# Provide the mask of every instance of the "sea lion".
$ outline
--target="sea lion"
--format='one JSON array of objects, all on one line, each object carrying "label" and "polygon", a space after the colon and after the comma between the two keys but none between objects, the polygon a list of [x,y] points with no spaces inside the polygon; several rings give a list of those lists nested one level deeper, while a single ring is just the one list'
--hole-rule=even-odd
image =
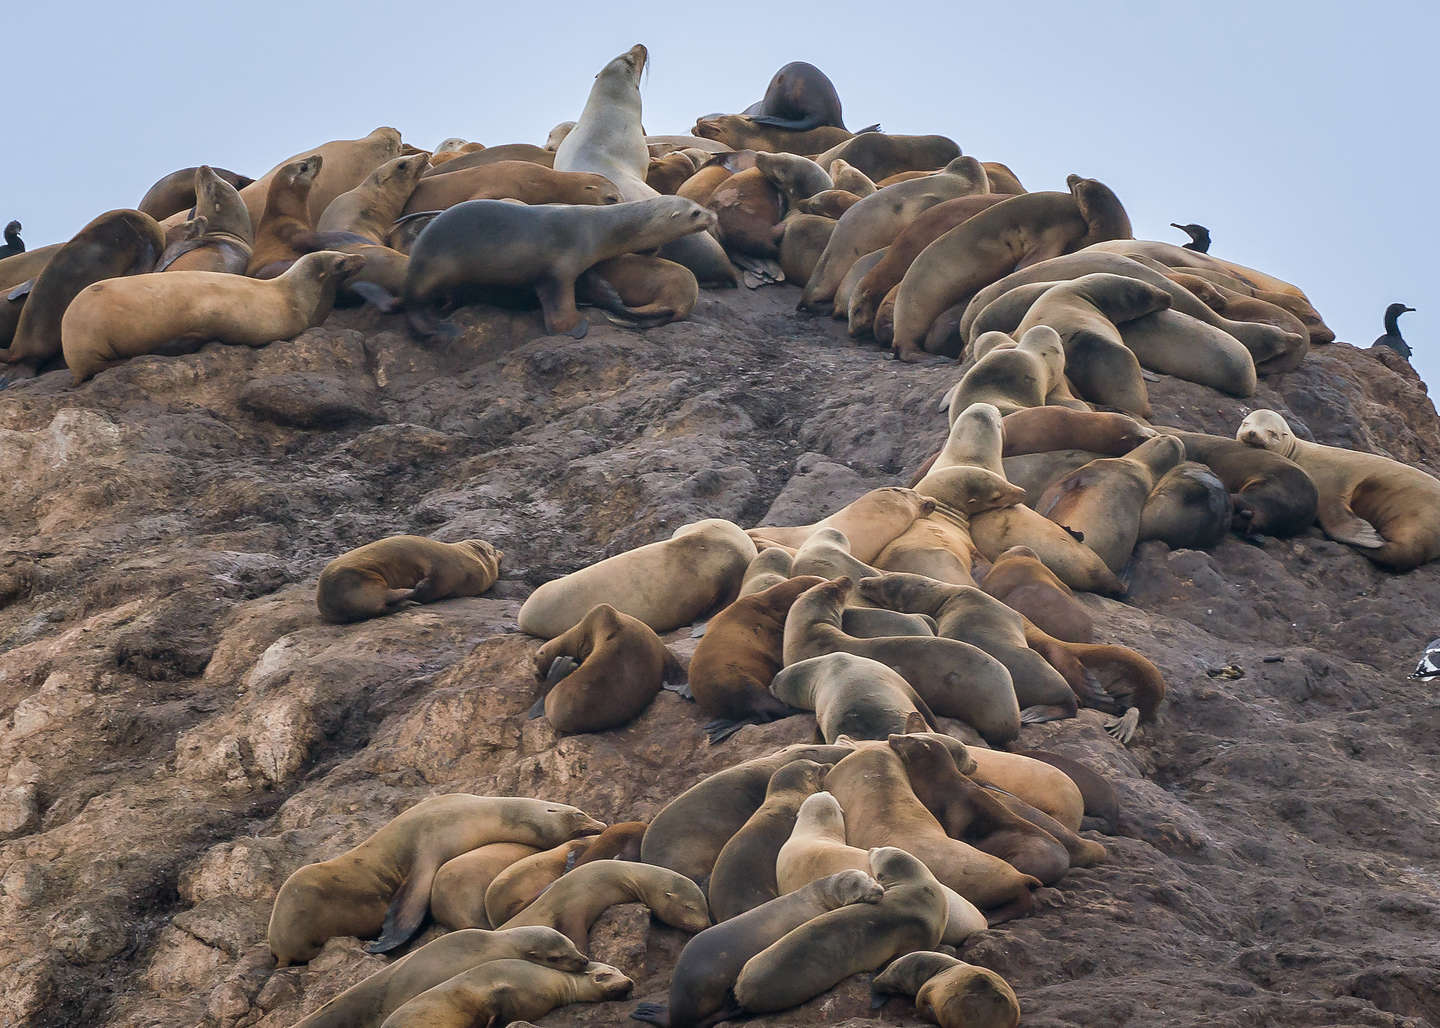
[{"label": "sea lion", "polygon": [[1169,243],[1147,240],[1127,240],[1122,244],[1112,241],[1101,241],[1090,245],[1092,249],[1115,253],[1139,253],[1170,267],[1219,271],[1268,292],[1284,293],[1303,299],[1306,294],[1293,284],[1240,264]]},{"label": "sea lion", "polygon": [[534,656],[537,673],[543,680],[559,657],[573,658],[580,665],[555,683],[530,711],[533,718],[542,712],[558,733],[598,732],[626,724],[641,714],[659,692],[666,673],[676,671],[676,661],[649,626],[603,602],[593,607],[577,625],[541,646]]},{"label": "sea lion", "polygon": [[721,849],[763,803],[771,776],[782,766],[796,760],[813,760],[819,763],[836,762],[851,752],[850,747],[796,744],[733,766],[706,777],[670,801],[652,820],[642,843],[641,860],[671,869],[701,883],[707,878]]},{"label": "sea lion", "polygon": [[1283,417],[1273,410],[1261,409],[1248,414],[1237,430],[1237,440],[1249,446],[1264,449],[1295,461],[1312,479],[1318,492],[1317,520],[1327,536],[1354,547],[1373,562],[1398,571],[1408,571],[1440,557],[1440,479],[1383,456],[1309,442],[1297,438]]},{"label": "sea lion", "polygon": [[787,281],[798,284],[807,283],[838,223],[835,219],[818,215],[800,214],[786,218],[776,229],[779,242],[780,263]]},{"label": "sea lion", "polygon": [[971,747],[968,754],[975,766],[972,770],[964,771],[973,780],[983,785],[996,787],[1018,797],[1051,817],[1071,831],[1080,831],[1086,805],[1081,791],[1063,771],[1045,762],[1009,752]]},{"label": "sea lion", "polygon": [[186,238],[166,246],[152,271],[206,271],[244,275],[251,256],[254,235],[248,212],[236,188],[207,166],[201,166],[195,170],[193,188],[196,216],[187,224]]},{"label": "sea lion", "polygon": [[699,286],[693,274],[684,266],[662,258],[638,254],[624,254],[600,262],[584,272],[576,281],[576,304],[600,307],[612,323],[636,329],[652,328],[687,318],[698,300]]},{"label": "sea lion", "polygon": [[1049,325],[1037,324],[1024,333],[1017,342],[1005,341],[989,350],[967,371],[951,394],[950,409],[951,421],[972,403],[981,402],[994,405],[1001,416],[1050,404],[1079,407],[1069,389],[1066,378],[1066,352],[1059,333]]},{"label": "sea lion", "polygon": [[1009,673],[1022,723],[1037,723],[1076,716],[1077,701],[1067,681],[1027,644],[1023,617],[998,600],[972,585],[949,585],[919,575],[891,573],[860,582],[856,589],[863,600],[890,609],[930,615],[936,621],[937,636],[974,645],[1000,662]]},{"label": "sea lion", "polygon": [[[136,209],[159,222],[197,206],[196,174],[200,167],[189,167],[180,169],[163,177],[148,189]],[[251,184],[254,180],[249,177],[221,168],[212,168],[213,173],[237,191]],[[7,256],[1,250],[0,256]]]},{"label": "sea lion", "polygon": [[381,1028],[470,1028],[475,1025],[499,1025],[539,1018],[559,1007],[578,1002],[596,1002],[627,997],[634,983],[614,966],[591,962],[582,973],[566,972],[519,960],[495,960],[469,969],[423,992],[399,1007],[383,1023]]},{"label": "sea lion", "polygon": [[637,618],[657,632],[668,632],[732,601],[747,567],[756,554],[754,543],[737,525],[718,519],[708,519],[679,528],[669,539],[627,551],[540,586],[526,600],[518,615],[519,630],[549,640],[575,626],[596,603],[610,602],[617,610]]},{"label": "sea lion", "polygon": [[436,873],[431,887],[430,914],[434,921],[451,929],[492,928],[484,904],[486,891],[495,878],[515,863],[543,851],[528,845],[502,842],[485,845],[455,857],[443,864]]},{"label": "sea lion", "polygon": [[750,106],[743,112],[756,123],[797,132],[828,125],[844,130],[841,103],[833,84],[826,75],[813,65],[801,60],[785,64],[770,80],[762,100]]},{"label": "sea lion", "polygon": [[692,880],[671,870],[645,863],[613,860],[599,860],[579,866],[565,874],[502,927],[511,928],[533,925],[553,926],[584,952],[589,949],[589,928],[608,907],[621,903],[642,902],[662,922],[690,933],[697,933],[710,926],[711,920],[705,896]]},{"label": "sea lion", "polygon": [[432,166],[421,178],[426,178],[505,161],[522,161],[549,168],[554,166],[555,152],[529,144],[505,144],[497,146],[486,147],[474,152],[461,154],[437,166],[432,159]]},{"label": "sea lion", "polygon": [[979,213],[937,238],[916,257],[900,282],[896,296],[893,350],[903,360],[917,360],[929,329],[941,313],[1018,268],[1106,239],[1131,238],[1132,230],[1124,208],[1112,192],[1100,182],[1073,175],[1067,179],[1071,193],[1043,192],[1018,195]]},{"label": "sea lion", "polygon": [[685,152],[672,152],[658,157],[652,156],[645,176],[645,183],[662,195],[675,195],[680,186],[696,172],[695,162]]},{"label": "sea lion", "polygon": [[574,128],[577,123],[573,121],[563,121],[554,126],[548,134],[544,145],[544,149],[552,152],[558,149],[559,145]]},{"label": "sea lion", "polygon": [[1106,454],[1076,449],[1063,449],[1003,458],[1002,462],[1006,479],[1025,491],[1024,504],[1033,508],[1038,505],[1040,498],[1049,486],[1088,463]]},{"label": "sea lion", "polygon": [[1017,1028],[1020,1022],[1020,1006],[1013,990],[1002,977],[989,969],[962,962],[954,957],[932,951],[916,951],[897,959],[872,981],[871,987],[876,996],[901,995],[913,998],[918,1013],[941,1028]]},{"label": "sea lion", "polygon": [[66,244],[56,243],[22,252],[0,260],[0,290],[8,290],[37,278],[53,258]]},{"label": "sea lion", "polygon": [[901,135],[876,132],[864,132],[833,144],[819,155],[816,160],[822,167],[829,168],[835,160],[843,160],[875,182],[904,171],[919,170],[928,171],[943,167],[961,154],[959,146],[952,139],[937,135]]},{"label": "sea lion", "polygon": [[845,312],[848,320],[850,337],[857,338],[872,333],[876,313],[882,300],[897,286],[914,260],[927,246],[941,235],[979,213],[1009,198],[1008,194],[997,190],[990,193],[958,197],[938,204],[920,214],[903,229],[887,249],[885,257],[868,272],[852,294]]},{"label": "sea lion", "polygon": [[861,638],[876,638],[894,636],[911,636],[927,638],[936,636],[934,620],[926,615],[899,612],[875,607],[846,607],[842,614],[842,628],[847,634]]},{"label": "sea lion", "polygon": [[921,730],[934,726],[936,719],[926,703],[904,678],[888,666],[870,658],[837,651],[792,662],[774,678],[770,690],[779,699],[797,710],[814,710],[822,737],[831,745],[842,735],[864,740],[884,738],[898,731]]},{"label": "sea lion", "polygon": [[[313,225],[334,198],[358,185],[375,169],[403,152],[400,131],[383,125],[361,139],[333,140],[300,152],[280,162],[264,175],[239,190],[254,224],[258,227],[268,200],[268,193],[274,181],[286,166],[313,156],[321,157],[322,166],[309,191],[305,216],[308,224]],[[179,215],[173,215],[164,222],[171,225]]]},{"label": "sea lion", "polygon": [[792,208],[801,201],[836,187],[830,176],[820,165],[806,157],[784,153],[757,152],[755,157],[756,167],[773,186],[782,194],[788,207]]},{"label": "sea lion", "polygon": [[[951,468],[969,466],[979,468],[1003,478],[1003,422],[1000,410],[994,405],[980,400],[962,405],[953,398],[950,406],[949,431],[946,442],[937,455],[925,477],[920,480],[921,485],[931,476]],[[1037,333],[1037,338],[1044,338],[1042,334]]]},{"label": "sea lion", "polygon": [[1125,587],[1099,556],[1063,528],[1022,503],[978,514],[970,521],[970,534],[977,548],[987,560],[994,561],[1005,551],[1016,545],[1028,546],[1048,569],[1072,589],[1115,596],[1124,593]]},{"label": "sea lion", "polygon": [[584,970],[590,961],[566,938],[552,929],[536,926],[497,932],[478,929],[459,930],[439,937],[345,990],[296,1024],[294,1028],[378,1028],[391,1013],[413,997],[473,967],[496,960],[521,960],[563,971],[576,972]]},{"label": "sea lion", "polygon": [[1071,589],[1044,565],[1030,547],[1016,546],[1002,552],[993,562],[980,584],[983,590],[1023,616],[1047,633],[1066,641],[1087,643],[1092,641],[1094,634],[1093,620],[1085,609],[1075,598]]},{"label": "sea lion", "polygon": [[758,553],[747,566],[737,598],[744,598],[766,590],[791,578],[793,563],[793,552],[787,548],[778,546],[769,546]]},{"label": "sea lion", "polygon": [[706,207],[715,213],[717,220],[717,233],[727,252],[733,255],[770,258],[778,256],[778,248],[773,237],[775,226],[780,222],[784,207],[782,194],[758,167],[732,174],[715,188],[705,203]]},{"label": "sea lion", "polygon": [[[690,661],[687,681],[696,702],[714,721],[706,727],[713,743],[723,740],[746,724],[761,724],[792,715],[793,709],[770,693],[770,683],[783,667],[782,654],[784,622],[791,605],[802,592],[823,580],[810,575],[780,581],[762,591],[742,596],[711,619]],[[755,561],[773,553],[789,559],[783,550],[768,550]]]},{"label": "sea lion", "polygon": [[[362,236],[377,244],[383,244],[391,225],[407,206],[409,200],[428,164],[429,153],[422,152],[393,158],[371,172],[359,185],[337,196],[324,210],[315,223],[317,232],[347,232]],[[415,208],[421,210],[437,209],[439,205]]]},{"label": "sea lion", "polygon": [[863,198],[846,190],[831,189],[825,190],[797,203],[793,209],[801,213],[821,216],[832,219],[838,219]]},{"label": "sea lion", "polygon": [[323,618],[339,624],[389,614],[409,603],[427,603],[454,597],[482,595],[496,582],[503,553],[484,540],[473,539],[452,543],[402,534],[364,545],[331,561],[322,572],[317,584],[316,603]]},{"label": "sea lion", "polygon": [[[888,572],[910,572],[943,582],[959,585],[973,585],[972,571],[976,550],[969,531],[969,516],[965,511],[938,504],[936,510],[914,522],[909,529],[887,545],[875,561],[876,570]],[[842,625],[852,635],[863,634],[849,629],[848,622]],[[981,484],[982,490],[992,485],[987,481]]]},{"label": "sea lion", "polygon": [[1141,514],[1148,496],[1163,475],[1186,458],[1183,444],[1173,436],[1163,435],[1145,442],[1123,457],[1097,459],[1050,486],[1042,497],[1036,511],[1070,531],[1081,535],[1084,544],[1100,556],[1110,570],[1118,574],[1128,562],[1139,535]]},{"label": "sea lion", "polygon": [[849,300],[859,282],[870,269],[883,258],[887,248],[883,247],[859,258],[842,279],[834,297],[834,317],[842,320],[848,308]]},{"label": "sea lion", "polygon": [[843,214],[813,274],[807,282],[798,306],[802,309],[823,313],[830,313],[839,283],[855,261],[864,255],[889,244],[920,214],[942,202],[962,196],[989,192],[989,183],[982,165],[972,157],[957,157],[935,175],[887,187],[863,199]]},{"label": "sea lion", "polygon": [[[819,165],[826,168],[831,177],[836,189],[851,193],[861,199],[877,191],[877,184],[861,171],[842,159],[831,159],[826,165]],[[959,156],[957,148],[956,156]]]},{"label": "sea lion", "polygon": [[848,131],[832,126],[821,126],[807,130],[796,131],[779,128],[759,123],[747,115],[712,115],[698,119],[692,129],[694,135],[728,145],[734,150],[751,149],[758,151],[789,153],[799,155],[815,155],[853,136]]},{"label": "sea lion", "polygon": [[877,969],[898,955],[938,945],[944,931],[947,909],[938,878],[923,862],[904,850],[888,846],[870,849],[871,871],[885,891],[878,903],[850,905],[822,914],[790,932],[748,960],[736,980],[733,993],[739,1006],[748,1013],[760,1013],[790,1009],[824,992],[852,974]]},{"label": "sea lion", "polygon": [[1126,415],[1110,412],[1082,411],[1060,407],[1041,407],[1016,412],[1004,417],[1002,424],[1004,441],[1002,455],[1006,457],[1068,448],[1081,449],[1107,456],[1122,456],[1157,434],[1155,430]]},{"label": "sea lion", "polygon": [[846,575],[856,580],[874,573],[875,569],[853,557],[849,541],[843,532],[833,528],[822,528],[816,530],[794,553],[791,574],[797,576],[816,576],[828,580]]},{"label": "sea lion", "polygon": [[466,201],[477,199],[517,199],[528,205],[557,203],[599,206],[620,203],[624,199],[619,189],[602,175],[582,172],[557,171],[526,161],[496,161],[473,167],[427,176],[417,184],[402,205],[403,213],[410,214],[431,210],[444,210]]},{"label": "sea lion", "polygon": [[245,274],[255,277],[271,277],[260,273],[273,265],[295,260],[305,252],[305,243],[313,236],[314,226],[309,213],[309,195],[323,164],[323,158],[316,154],[288,164],[276,173],[269,187],[263,213],[256,222],[251,257]]},{"label": "sea lion", "polygon": [[427,911],[434,874],[448,859],[488,843],[506,841],[546,848],[572,836],[600,831],[605,826],[572,806],[533,799],[452,794],[432,797],[415,804],[357,846],[336,858],[303,866],[288,877],[276,896],[268,930],[268,941],[279,967],[310,960],[329,938],[342,934],[368,938],[384,931],[370,951],[386,953],[412,937]]},{"label": "sea lion", "polygon": [[164,232],[153,218],[136,210],[116,210],[100,215],[45,260],[33,261],[40,251],[9,258],[17,263],[29,259],[40,265],[21,310],[10,347],[0,357],[11,364],[24,363],[36,368],[62,353],[62,319],[72,304],[89,286],[109,279],[150,273],[164,250]]},{"label": "sea lion", "polygon": [[[610,61],[598,74],[576,126],[559,145],[553,156],[555,171],[598,173],[617,186],[627,202],[652,199],[659,194],[644,182],[650,158],[641,124],[640,76],[646,64],[649,52],[639,44]],[[660,246],[660,255],[688,267],[702,285],[736,285],[736,273],[719,242],[710,233],[692,233],[625,248],[632,251]]]},{"label": "sea lion", "polygon": [[[782,895],[790,894],[825,876],[844,872],[848,869],[869,870],[869,856],[866,850],[846,844],[844,813],[833,795],[822,791],[809,796],[800,806],[791,835],[781,848],[776,858],[777,884]],[[941,889],[946,901],[948,915],[942,942],[948,945],[958,945],[971,935],[988,928],[986,919],[974,904],[942,884]]]},{"label": "sea lion", "polygon": [[396,220],[386,237],[386,245],[398,252],[408,255],[415,241],[424,228],[439,215],[442,211],[429,211],[403,216]]},{"label": "sea lion", "polygon": [[868,872],[868,854],[866,870],[844,870],[816,879],[780,897],[702,931],[689,940],[677,959],[671,981],[668,1008],[655,1004],[639,1004],[631,1017],[667,1028],[694,1028],[713,1023],[716,1015],[737,1013],[728,996],[742,967],[753,956],[795,929],[827,912],[857,904],[878,904],[885,890]]},{"label": "sea lion", "polygon": [[480,286],[532,287],[540,300],[547,333],[583,337],[589,325],[575,307],[574,281],[587,269],[602,260],[703,231],[715,224],[714,215],[689,201],[674,197],[657,198],[605,206],[543,205],[533,207],[496,200],[472,200],[451,207],[430,223],[412,247],[404,301],[412,331],[423,338],[459,334],[453,325],[437,323],[430,308],[464,290]]},{"label": "sea lion", "polygon": [[1157,482],[1142,508],[1138,540],[1161,540],[1173,549],[1208,549],[1218,544],[1229,531],[1233,515],[1233,504],[1224,483],[1206,466],[1192,461],[1184,461],[1168,471]]},{"label": "sea lion", "polygon": [[1081,826],[1087,829],[1093,827],[1107,834],[1117,834],[1119,823],[1119,802],[1113,786],[1108,779],[1081,762],[1066,756],[1042,750],[1017,751],[1021,755],[1050,764],[1065,773],[1082,792],[1084,804],[1084,820]]},{"label": "sea lion", "polygon": [[[943,638],[896,637],[876,639],[861,639],[847,635],[840,626],[845,598],[852,585],[847,577],[813,587],[796,600],[787,616],[784,638],[784,660],[788,671],[790,666],[814,657],[840,652],[873,659],[893,669],[929,707],[920,711],[929,723],[935,724],[930,712],[966,721],[988,741],[999,745],[1019,735],[1020,713],[1010,675],[1000,662],[971,644]],[[779,675],[771,690],[784,699],[777,687]]]},{"label": "sea lion", "polygon": [[644,835],[648,828],[646,822],[632,821],[612,824],[597,836],[592,838],[589,845],[575,857],[572,868],[603,859],[638,861]]},{"label": "sea lion", "polygon": [[67,309],[61,327],[62,350],[76,384],[123,360],[165,348],[173,353],[177,342],[192,344],[208,339],[235,345],[261,346],[291,338],[324,320],[331,310],[337,288],[363,265],[363,258],[327,251],[305,255],[276,280],[258,281],[236,275],[196,271],[138,275],[98,282],[85,289]]},{"label": "sea lion", "polygon": [[1083,705],[1115,715],[1104,723],[1105,730],[1123,744],[1128,744],[1141,722],[1152,723],[1166,692],[1165,680],[1154,664],[1137,652],[1124,646],[1070,643],[1051,636],[1027,621],[1025,628],[1027,642],[1064,677]]},{"label": "sea lion", "polygon": [[1022,873],[1031,875],[1047,885],[1060,880],[1070,868],[1070,856],[1063,845],[1046,832],[1014,814],[994,796],[958,771],[948,751],[937,743],[917,736],[891,735],[889,745],[903,763],[914,795],[935,817],[951,838],[965,841],[985,852],[1000,858]]},{"label": "sea lion", "polygon": [[709,911],[719,924],[780,896],[776,880],[776,856],[793,829],[799,807],[806,798],[821,789],[824,776],[830,766],[810,761],[795,761],[780,768],[771,776],[764,802],[725,845],[717,857],[708,885]]},{"label": "sea lion", "polygon": [[1318,499],[1315,483],[1304,469],[1281,454],[1245,445],[1239,440],[1200,433],[1174,431],[1186,448],[1187,457],[1206,465],[1220,478],[1230,492],[1234,508],[1234,527],[1243,534],[1269,535],[1285,538],[1302,532],[1315,522]]},{"label": "sea lion", "polygon": [[[503,925],[526,908],[556,881],[574,867],[598,836],[571,839],[517,860],[495,875],[486,887],[483,896],[483,911],[486,921],[492,925]],[[468,900],[472,907],[478,905],[477,897],[472,895]]]},{"label": "sea lion", "polygon": [[936,503],[911,490],[897,487],[886,487],[870,491],[824,519],[811,525],[791,527],[765,526],[749,529],[747,534],[754,539],[798,548],[819,529],[832,528],[842,532],[850,544],[852,556],[863,563],[868,563],[892,540],[902,533],[916,519],[932,511]]}]

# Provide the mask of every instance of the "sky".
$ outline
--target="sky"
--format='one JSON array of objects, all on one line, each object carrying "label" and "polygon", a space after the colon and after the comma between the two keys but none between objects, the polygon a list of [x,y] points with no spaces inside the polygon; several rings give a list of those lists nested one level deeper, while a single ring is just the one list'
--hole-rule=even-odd
[{"label": "sky", "polygon": [[1422,377],[1440,384],[1440,265],[1434,245],[1440,230],[1439,2],[1202,0],[1114,3],[1043,0],[1010,4],[808,2],[804,0],[690,2],[384,3],[367,0],[201,4],[75,1],[68,4],[18,4],[5,12],[9,104],[0,170],[0,222],[19,218],[29,247],[66,239],[100,212],[135,205],[153,181],[178,168],[206,162],[257,177],[283,158],[329,139],[359,137],[386,123],[423,148],[455,135],[485,143],[543,142],[553,124],[578,117],[596,71],[638,41],[648,45],[651,69],[642,89],[649,133],[685,133],[700,114],[739,111],[760,98],[771,75],[789,60],[807,60],[823,69],[837,87],[851,129],[879,121],[886,132],[947,134],[969,155],[1007,163],[1029,189],[1063,189],[1069,172],[1101,179],[1122,198],[1139,238],[1185,241],[1169,222],[1199,222],[1211,228],[1212,251],[1300,286],[1341,339],[1366,346],[1383,332],[1383,308],[1396,299],[1418,309],[1400,323]]}]

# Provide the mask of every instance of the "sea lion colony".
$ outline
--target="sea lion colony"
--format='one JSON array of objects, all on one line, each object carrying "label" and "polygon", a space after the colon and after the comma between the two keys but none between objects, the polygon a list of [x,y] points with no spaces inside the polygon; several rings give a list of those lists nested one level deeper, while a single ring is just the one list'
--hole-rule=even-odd
[{"label": "sea lion colony", "polygon": [[[1142,653],[1097,642],[1080,592],[1124,595],[1130,551],[1145,538],[1196,549],[1230,532],[1291,535],[1313,524],[1397,572],[1440,558],[1440,481],[1388,458],[1305,442],[1273,411],[1254,412],[1231,439],[1180,431],[1151,409],[1145,383],[1157,371],[1247,397],[1259,376],[1292,368],[1333,336],[1299,288],[1196,247],[1134,240],[1121,201],[1099,181],[1071,175],[1063,191],[1028,193],[1005,165],[964,156],[948,138],[848,132],[831,83],[809,64],[786,65],[747,114],[700,117],[690,136],[644,136],[638,85],[648,53],[639,45],[604,66],[577,122],[555,127],[544,147],[446,142],[428,155],[388,128],[296,155],[257,180],[203,166],[166,175],[134,210],[103,213],[68,243],[25,252],[14,224],[0,267],[0,329],[13,375],[67,364],[77,384],[132,356],[181,353],[207,340],[262,346],[324,321],[334,303],[371,302],[437,344],[460,330],[442,314],[462,301],[539,301],[548,331],[584,335],[581,302],[634,329],[686,318],[703,286],[798,284],[802,308],[846,320],[855,339],[877,338],[903,360],[965,361],[945,404],[950,437],[910,486],[875,489],[813,525],[750,527],[709,519],[541,586],[520,609],[519,629],[538,638],[536,716],[567,732],[607,731],[637,717],[666,683],[694,699],[716,745],[747,725],[814,714],[819,737],[728,768],[679,793],[650,823],[611,826],[557,801],[451,794],[422,801],[350,851],[296,869],[277,896],[267,936],[279,966],[307,961],[335,934],[373,938],[372,952],[400,950],[429,916],[455,931],[411,952],[307,1017],[302,1024],[499,1024],[628,994],[628,978],[586,957],[589,926],[607,905],[636,901],[694,937],[679,960],[668,1008],[647,1003],[634,1016],[657,1024],[694,1025],[801,1004],[851,974],[881,970],[875,992],[911,997],[938,1024],[1018,1024],[1019,1003],[1002,978],[932,951],[1038,907],[1033,890],[1106,855],[1082,830],[1116,830],[1116,796],[1099,774],[1043,753],[1007,753],[1023,726],[1097,708],[1120,743],[1156,719],[1166,685]],[[338,557],[318,579],[320,616],[337,624],[490,589],[504,555],[487,543],[392,536]],[[699,622],[705,631],[687,671],[657,636]]]}]

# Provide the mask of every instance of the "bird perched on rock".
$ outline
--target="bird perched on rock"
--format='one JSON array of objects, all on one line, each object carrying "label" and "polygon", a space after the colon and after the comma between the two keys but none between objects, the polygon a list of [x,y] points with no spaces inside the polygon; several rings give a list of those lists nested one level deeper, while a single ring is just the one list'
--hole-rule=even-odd
[{"label": "bird perched on rock", "polygon": [[1425,682],[1433,681],[1440,677],[1440,637],[1428,644],[1418,663],[1415,671],[1409,676],[1410,680]]},{"label": "bird perched on rock", "polygon": [[1196,224],[1187,224],[1171,223],[1172,227],[1180,229],[1190,236],[1191,242],[1184,244],[1183,248],[1202,253],[1207,253],[1211,244],[1211,238],[1208,229],[1204,226]]},{"label": "bird perched on rock", "polygon": [[1377,338],[1372,345],[1377,346],[1386,346],[1394,350],[1407,359],[1411,357],[1412,351],[1410,347],[1402,337],[1398,324],[1398,319],[1401,314],[1416,310],[1399,302],[1388,305],[1384,317],[1385,334]]},{"label": "bird perched on rock", "polygon": [[4,231],[4,245],[0,245],[0,259],[24,253],[26,248],[19,234],[22,229],[21,223],[17,219],[6,225]]}]

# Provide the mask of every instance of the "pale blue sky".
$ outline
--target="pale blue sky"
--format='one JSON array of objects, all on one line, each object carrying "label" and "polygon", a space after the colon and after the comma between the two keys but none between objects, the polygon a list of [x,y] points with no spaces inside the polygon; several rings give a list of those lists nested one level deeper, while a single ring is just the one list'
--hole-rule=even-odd
[{"label": "pale blue sky", "polygon": [[650,3],[381,3],[377,2],[81,3],[10,4],[4,18],[9,92],[0,178],[0,220],[21,219],[29,246],[62,240],[103,210],[134,205],[152,181],[179,167],[207,162],[257,176],[294,151],[390,123],[421,147],[455,134],[487,143],[542,142],[553,123],[577,117],[597,69],[638,40],[650,48],[652,69],[643,90],[649,132],[685,133],[699,114],[739,110],[760,97],[771,74],[790,59],[810,60],[835,81],[851,128],[878,121],[890,132],[947,134],[975,157],[1009,163],[1029,189],[1058,189],[1071,171],[1105,180],[1125,203],[1139,237],[1184,241],[1169,221],[1205,223],[1215,238],[1213,252],[1288,279],[1303,288],[1341,338],[1365,346],[1381,333],[1383,307],[1397,299],[1419,309],[1401,322],[1421,374],[1440,384],[1440,290],[1436,290],[1440,129],[1440,3],[1157,0],[1149,3],[849,4],[795,0]]}]

